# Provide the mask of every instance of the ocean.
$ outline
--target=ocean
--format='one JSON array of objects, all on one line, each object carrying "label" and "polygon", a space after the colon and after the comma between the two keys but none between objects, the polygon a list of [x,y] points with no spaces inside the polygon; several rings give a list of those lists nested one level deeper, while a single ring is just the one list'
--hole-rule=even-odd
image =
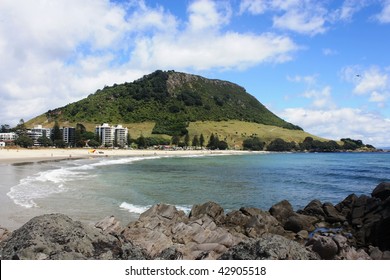
[{"label": "ocean", "polygon": [[58,161],[24,164],[0,165],[0,198],[1,204],[0,225],[12,229],[17,228],[34,216],[46,213],[64,213],[77,220],[89,223],[94,223],[107,216],[113,215],[125,224],[138,218],[139,215],[154,204],[161,203],[171,204],[188,213],[193,205],[213,201],[219,203],[227,212],[242,207],[255,207],[267,210],[274,204],[287,198],[296,210],[301,209],[314,199],[335,204],[341,201],[351,193],[369,195],[378,183],[390,180],[390,153],[250,153],[242,155],[210,155],[188,156],[117,157]]}]

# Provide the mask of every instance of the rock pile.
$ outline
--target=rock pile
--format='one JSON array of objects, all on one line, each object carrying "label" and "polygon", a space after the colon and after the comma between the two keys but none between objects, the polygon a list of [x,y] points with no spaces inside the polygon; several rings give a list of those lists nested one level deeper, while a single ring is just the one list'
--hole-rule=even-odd
[{"label": "rock pile", "polygon": [[287,199],[272,206],[268,211],[244,207],[226,214],[221,206],[211,201],[201,205],[194,205],[189,215],[171,205],[159,204],[152,207],[141,215],[138,220],[123,227],[114,217],[108,217],[92,226],[84,225],[61,214],[54,214],[35,217],[11,234],[7,230],[0,228],[0,259],[166,259],[170,260],[181,259],[360,259],[390,259],[390,183],[381,183],[373,191],[370,197],[363,195],[359,197],[352,194],[336,205],[313,200],[303,209],[295,212]]}]

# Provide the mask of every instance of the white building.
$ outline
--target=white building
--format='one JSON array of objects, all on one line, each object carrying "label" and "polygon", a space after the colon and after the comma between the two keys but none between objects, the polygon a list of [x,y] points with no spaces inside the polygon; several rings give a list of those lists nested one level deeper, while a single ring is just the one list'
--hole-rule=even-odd
[{"label": "white building", "polygon": [[101,124],[103,125],[97,126],[96,126],[95,130],[95,134],[99,136],[99,138],[103,146],[114,146],[114,145],[123,147],[127,145],[128,129],[123,127],[122,125],[113,126],[109,126],[109,124],[105,123]]},{"label": "white building", "polygon": [[49,139],[50,139],[52,129],[48,128],[43,128],[42,125],[36,125],[38,126],[34,126],[34,128],[27,131],[27,135],[34,141],[34,145],[39,145],[38,140],[41,137],[45,137]]},{"label": "white building", "polygon": [[15,141],[17,137],[15,132],[11,132],[7,133],[0,133],[0,141],[5,142],[10,142]]},{"label": "white building", "polygon": [[125,128],[121,125],[117,125],[115,128],[114,136],[114,140],[117,146],[121,147],[125,147],[127,144],[128,132],[128,128]]}]

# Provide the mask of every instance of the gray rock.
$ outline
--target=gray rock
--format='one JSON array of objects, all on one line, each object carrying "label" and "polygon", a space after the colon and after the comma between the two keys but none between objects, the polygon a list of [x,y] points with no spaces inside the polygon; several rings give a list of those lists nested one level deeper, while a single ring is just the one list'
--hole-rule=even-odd
[{"label": "gray rock", "polygon": [[337,222],[344,223],[342,222],[346,221],[346,217],[339,212],[331,203],[325,203],[323,204],[323,208],[325,215],[325,221],[329,223],[339,223]]},{"label": "gray rock", "polygon": [[231,248],[225,253],[221,255],[218,259],[223,260],[305,260],[318,259],[318,256],[298,243],[281,236],[270,234],[259,239],[252,239],[241,243]]},{"label": "gray rock", "polygon": [[295,215],[295,213],[293,209],[291,203],[286,200],[284,200],[272,206],[269,210],[270,214],[273,216],[283,225],[285,224],[290,216]]},{"label": "gray rock", "polygon": [[371,195],[372,195],[372,197],[378,198],[382,200],[383,201],[390,197],[390,182],[381,182],[381,183],[377,185],[377,186],[373,191]]},{"label": "gray rock", "polygon": [[325,213],[322,207],[322,205],[321,201],[317,200],[313,200],[303,209],[302,214],[314,216],[321,217],[325,217]]},{"label": "gray rock", "polygon": [[318,235],[314,237],[313,238],[313,239],[309,241],[307,245],[311,245],[312,243],[312,250],[317,253],[322,259],[326,259],[329,260],[334,258],[338,252],[338,247],[335,241],[330,237],[322,236],[318,236]]},{"label": "gray rock", "polygon": [[224,214],[224,210],[221,206],[214,202],[209,202],[199,205],[193,205],[189,217],[192,218],[199,218],[203,216],[204,215],[206,215],[212,218],[217,224],[223,223],[225,217]]},{"label": "gray rock", "polygon": [[73,220],[66,216],[61,214],[52,214],[35,217],[20,228],[14,231],[10,237],[1,245],[0,254],[2,259],[28,259],[32,260],[37,259],[71,259],[75,260],[80,259],[125,259],[130,258],[141,259],[145,259],[146,257],[142,250],[128,242],[124,242],[111,235],[104,235],[101,231],[96,228],[85,225]]}]

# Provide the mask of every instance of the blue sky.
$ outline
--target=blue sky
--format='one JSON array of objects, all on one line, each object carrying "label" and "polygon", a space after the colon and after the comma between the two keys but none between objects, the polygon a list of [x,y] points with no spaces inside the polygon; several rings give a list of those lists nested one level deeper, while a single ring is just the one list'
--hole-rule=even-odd
[{"label": "blue sky", "polygon": [[284,1],[254,0],[215,1],[209,0],[162,1],[57,0],[53,1],[1,0],[0,8],[0,123],[14,125],[22,118],[27,120],[48,110],[76,101],[105,86],[115,83],[130,82],[158,69],[181,71],[234,82],[242,86],[276,114],[314,134],[336,140],[347,136],[378,146],[390,146],[390,39],[390,0],[354,0],[336,1],[288,0]]}]

